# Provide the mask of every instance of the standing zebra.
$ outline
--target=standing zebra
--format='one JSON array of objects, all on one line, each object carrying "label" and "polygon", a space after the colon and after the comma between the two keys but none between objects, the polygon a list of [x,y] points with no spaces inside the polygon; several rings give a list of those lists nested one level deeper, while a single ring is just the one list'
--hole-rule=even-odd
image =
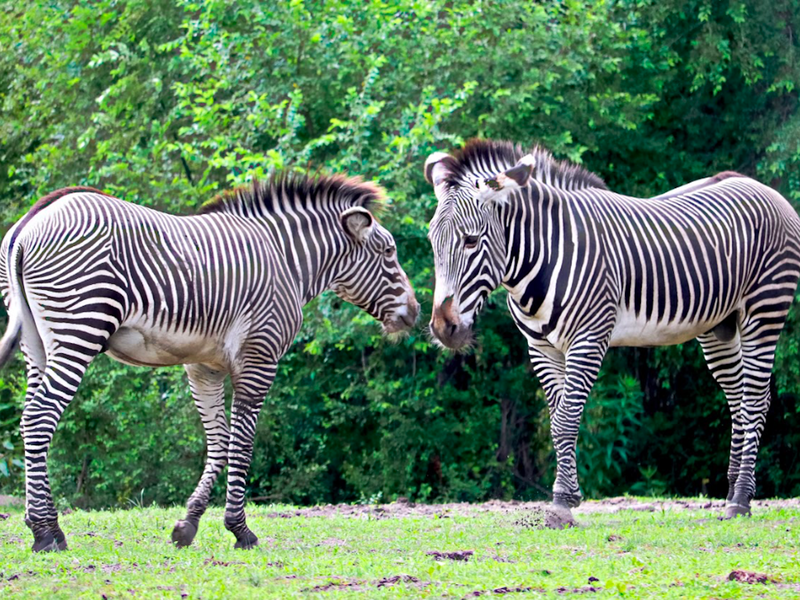
[{"label": "standing zebra", "polygon": [[[216,477],[228,463],[225,526],[236,536],[236,548],[251,548],[259,542],[245,522],[244,495],[258,413],[275,376],[277,364],[302,325],[302,306],[328,288],[381,321],[387,333],[405,330],[415,323],[419,307],[409,280],[399,264],[392,235],[376,221],[370,211],[383,203],[383,189],[359,179],[337,176],[313,178],[284,175],[221,195],[195,216],[172,216],[120,200],[90,188],[65,188],[43,198],[6,235],[0,247],[0,285],[9,311],[9,327],[0,344],[0,365],[8,359],[18,338],[27,364],[28,386],[21,426],[24,441],[26,476],[26,522],[34,534],[33,551],[66,549],[66,540],[59,526],[47,476],[46,457],[55,428],[93,358],[102,351],[124,363],[150,366],[185,365],[190,387],[207,435],[207,462],[197,488],[189,499],[186,518],[177,522],[171,537],[179,547],[192,543]],[[223,383],[230,374],[234,390],[230,427],[226,420]]]},{"label": "standing zebra", "polygon": [[581,503],[575,455],[579,423],[585,402],[609,346],[647,346],[677,344],[698,337],[711,372],[725,392],[733,419],[726,517],[748,514],[755,489],[754,465],[770,399],[769,385],[775,349],[800,276],[800,219],[783,196],[754,180],[727,172],[648,200],[611,193],[598,177],[576,166],[557,161],[539,147],[529,152],[509,143],[475,140],[454,156],[438,152],[427,159],[424,172],[439,201],[429,232],[435,258],[436,280],[431,330],[444,346],[455,349],[470,343],[472,324],[490,292],[502,284],[508,291],[508,308],[528,343],[530,359],[547,397],[558,470],[553,490],[554,525],[573,524],[570,508]]}]

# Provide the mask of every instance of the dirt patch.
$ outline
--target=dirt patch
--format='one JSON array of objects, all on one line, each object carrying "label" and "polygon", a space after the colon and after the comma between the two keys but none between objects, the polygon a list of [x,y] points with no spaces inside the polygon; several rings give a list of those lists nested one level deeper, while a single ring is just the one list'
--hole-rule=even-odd
[{"label": "dirt patch", "polygon": [[599,587],[593,586],[583,586],[579,588],[558,587],[556,590],[557,593],[562,594],[580,594],[600,592],[604,589]]},{"label": "dirt patch", "polygon": [[239,561],[224,561],[216,560],[213,555],[210,557],[205,559],[203,563],[205,567],[209,565],[214,566],[223,566],[225,567],[239,565],[243,565],[247,563]]},{"label": "dirt patch", "polygon": [[499,595],[513,593],[543,593],[547,591],[542,588],[526,587],[512,587],[505,586],[501,587],[488,590],[477,590],[472,592],[463,598],[479,597],[484,595],[495,594]]},{"label": "dirt patch", "polygon": [[[447,518],[454,517],[477,517],[488,513],[523,514],[518,523],[521,527],[542,528],[549,504],[545,502],[495,501],[480,504],[454,503],[428,505],[401,501],[380,505],[324,505],[277,512],[270,512],[260,516],[268,518],[300,518],[317,517],[324,518],[339,517],[373,519],[416,517]],[[725,500],[643,500],[627,497],[616,497],[600,500],[589,500],[572,510],[574,516],[589,514],[613,514],[622,511],[654,512],[659,511],[708,511],[710,518],[717,518],[725,509]],[[790,499],[753,501],[752,505],[754,509],[800,508],[800,498]]]},{"label": "dirt patch", "polygon": [[444,552],[432,551],[426,552],[426,555],[432,556],[436,561],[442,560],[463,561],[467,561],[474,555],[474,551],[470,550],[464,551]]},{"label": "dirt patch", "polygon": [[[304,592],[323,592],[335,590],[365,591],[370,587],[382,588],[391,587],[400,583],[410,584],[420,587],[425,587],[431,584],[422,582],[416,577],[405,574],[384,577],[371,583],[360,580],[330,579],[326,582],[301,590]],[[285,579],[292,578],[297,578],[297,576],[289,576]]]},{"label": "dirt patch", "polygon": [[511,523],[515,526],[527,529],[536,529],[538,530],[546,528],[546,512],[544,506],[534,506],[517,519]]},{"label": "dirt patch", "polygon": [[364,589],[360,582],[334,581],[330,581],[310,588],[305,588],[300,591],[307,592],[321,592],[333,590],[339,590],[346,589],[356,591],[361,591]]},{"label": "dirt patch", "polygon": [[189,594],[185,591],[186,585],[182,586],[179,588],[175,586],[162,585],[158,585],[155,589],[162,591],[174,591],[181,590],[180,598],[187,598]]},{"label": "dirt patch", "polygon": [[347,545],[347,541],[337,538],[328,538],[316,544],[317,547],[324,546],[342,547]]},{"label": "dirt patch", "polygon": [[[99,570],[106,574],[115,573],[131,569],[135,569],[138,568],[138,563],[132,563],[125,565],[117,563],[113,564],[104,564],[99,566]],[[77,569],[86,573],[93,573],[98,571],[98,567],[92,564],[90,564]]]},{"label": "dirt patch", "polygon": [[385,587],[389,587],[394,585],[398,583],[406,583],[419,584],[420,580],[416,577],[408,575],[394,575],[396,576],[385,577],[376,582],[376,587],[380,588]]},{"label": "dirt patch", "polygon": [[519,562],[506,556],[498,555],[493,555],[495,556],[491,556],[488,558],[496,562],[503,563],[507,563],[512,564],[517,562]]},{"label": "dirt patch", "polygon": [[734,570],[728,575],[727,580],[750,584],[758,584],[775,583],[775,581],[765,574],[740,570]]}]

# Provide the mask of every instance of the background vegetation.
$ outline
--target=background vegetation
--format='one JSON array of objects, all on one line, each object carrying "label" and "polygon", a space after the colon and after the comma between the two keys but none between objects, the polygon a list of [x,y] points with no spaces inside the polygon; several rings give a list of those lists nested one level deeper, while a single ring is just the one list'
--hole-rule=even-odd
[{"label": "background vegetation", "polygon": [[[657,0],[452,2],[443,0],[297,0],[265,3],[258,0],[132,0],[0,2],[0,228],[6,230],[40,195],[65,185],[93,185],[131,201],[178,213],[190,213],[220,190],[277,168],[350,172],[379,181],[387,188],[394,205],[383,221],[396,235],[401,256],[428,318],[434,277],[426,229],[436,201],[420,170],[431,150],[455,148],[472,135],[542,143],[560,156],[584,163],[622,194],[649,195],[728,168],[756,177],[800,202],[799,3],[791,0]],[[362,501],[408,496],[416,500],[542,499],[552,480],[554,462],[543,395],[527,364],[525,348],[498,293],[480,320],[478,346],[468,357],[442,354],[418,331],[396,346],[385,342],[373,320],[327,295],[307,306],[305,327],[284,361],[260,422],[250,486],[251,497],[291,503]],[[612,351],[589,402],[578,448],[582,486],[589,497],[622,492],[723,495],[730,425],[724,398],[707,372],[696,342],[682,347]],[[56,434],[50,466],[56,497],[83,507],[184,502],[202,470],[205,440],[181,369],[133,369],[99,357]],[[773,403],[758,465],[759,496],[800,495],[800,302],[793,311],[777,357]],[[0,492],[19,493],[22,480],[18,423],[25,384],[21,359],[0,372]]]}]

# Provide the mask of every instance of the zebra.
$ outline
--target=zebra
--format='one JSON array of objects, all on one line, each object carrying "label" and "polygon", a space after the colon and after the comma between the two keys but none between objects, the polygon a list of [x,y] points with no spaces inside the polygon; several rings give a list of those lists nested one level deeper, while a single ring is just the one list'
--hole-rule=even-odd
[{"label": "zebra", "polygon": [[679,344],[697,337],[712,375],[724,391],[733,420],[725,518],[748,514],[755,491],[754,464],[770,401],[770,380],[777,343],[800,277],[800,217],[779,193],[739,173],[725,172],[648,200],[612,193],[598,176],[576,165],[554,159],[547,150],[537,146],[529,150],[505,141],[473,140],[453,156],[440,151],[429,155],[423,170],[439,201],[428,231],[435,259],[435,294],[430,329],[435,340],[449,349],[469,347],[474,321],[492,291],[502,285],[507,291],[507,308],[527,342],[530,360],[547,398],[557,463],[549,525],[560,527],[575,524],[571,512],[582,500],[576,469],[576,442],[584,404],[609,346],[654,346]]},{"label": "zebra", "polygon": [[[185,547],[193,541],[215,480],[227,463],[228,474],[224,524],[236,537],[235,548],[254,548],[259,540],[246,524],[244,505],[246,475],[251,461],[257,416],[276,373],[276,366],[302,325],[302,306],[327,289],[379,319],[386,333],[402,333],[414,325],[419,309],[411,283],[400,265],[392,235],[372,215],[386,203],[383,188],[355,177],[280,174],[225,193],[203,206],[199,215],[175,216],[121,200],[93,188],[63,188],[44,197],[8,232],[0,246],[0,281],[9,316],[8,330],[0,342],[0,365],[8,359],[18,338],[27,368],[28,387],[21,421],[25,457],[26,521],[34,536],[33,552],[68,548],[52,499],[46,465],[48,449],[57,424],[93,358],[103,352],[124,363],[143,366],[183,365],[207,437],[207,458],[202,476],[171,536],[176,546]],[[224,380],[231,377],[233,394],[229,427],[225,411]]]}]

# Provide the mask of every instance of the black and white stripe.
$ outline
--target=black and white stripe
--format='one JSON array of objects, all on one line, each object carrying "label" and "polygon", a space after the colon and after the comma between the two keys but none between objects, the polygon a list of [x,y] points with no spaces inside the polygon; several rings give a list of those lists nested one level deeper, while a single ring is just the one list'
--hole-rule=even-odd
[{"label": "black and white stripe", "polygon": [[529,151],[505,142],[473,141],[454,157],[440,152],[430,156],[424,169],[440,200],[429,230],[436,262],[436,287],[431,331],[443,345],[458,349],[469,342],[474,320],[489,292],[502,285],[509,291],[507,306],[528,343],[531,361],[547,395],[558,463],[553,504],[565,522],[572,519],[569,509],[581,501],[574,453],[583,406],[609,346],[649,346],[681,343],[698,337],[710,369],[726,393],[733,419],[727,516],[746,514],[755,491],[754,463],[769,403],[769,384],[776,345],[800,277],[800,219],[787,201],[774,190],[736,173],[722,173],[648,200],[611,193],[600,179],[579,167],[559,162],[539,147]]},{"label": "black and white stripe", "polygon": [[[129,364],[153,366],[185,364],[192,393],[207,434],[208,453],[205,471],[189,501],[186,519],[177,523],[172,538],[180,546],[191,544],[217,475],[229,465],[225,525],[237,536],[236,547],[252,547],[258,540],[246,525],[243,507],[246,482],[258,412],[276,374],[277,364],[302,324],[302,306],[327,288],[379,318],[388,333],[405,330],[415,322],[419,310],[409,281],[399,264],[392,235],[369,212],[382,204],[383,192],[379,187],[356,178],[334,177],[309,178],[287,175],[224,194],[204,207],[201,215],[177,217],[126,202],[89,188],[66,188],[41,199],[5,237],[0,248],[0,287],[10,315],[9,330],[0,342],[0,364],[8,358],[18,337],[28,370],[28,388],[22,420],[26,467],[26,519],[34,534],[34,550],[65,549],[66,541],[58,523],[47,477],[46,455],[60,416],[72,398],[88,365],[100,351]],[[234,391],[230,428],[225,415],[223,381],[230,374]]]}]

